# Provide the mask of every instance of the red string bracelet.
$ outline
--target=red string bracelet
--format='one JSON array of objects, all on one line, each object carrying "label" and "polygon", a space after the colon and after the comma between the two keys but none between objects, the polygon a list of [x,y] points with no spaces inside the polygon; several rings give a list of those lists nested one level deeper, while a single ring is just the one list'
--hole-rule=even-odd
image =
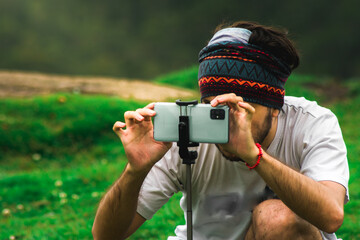
[{"label": "red string bracelet", "polygon": [[256,156],[258,156],[256,164],[252,166],[248,165],[248,163],[245,163],[246,165],[249,169],[250,170],[251,170],[258,166],[260,162],[260,160],[263,155],[261,145],[258,143],[256,143],[256,147],[257,146],[259,150],[259,154]]}]

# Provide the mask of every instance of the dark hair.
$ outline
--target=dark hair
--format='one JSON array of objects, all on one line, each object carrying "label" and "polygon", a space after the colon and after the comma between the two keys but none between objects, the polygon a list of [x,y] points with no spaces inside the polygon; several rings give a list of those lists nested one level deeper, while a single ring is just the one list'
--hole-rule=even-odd
[{"label": "dark hair", "polygon": [[287,37],[288,31],[284,29],[281,29],[270,26],[261,25],[255,22],[243,21],[239,21],[231,24],[222,24],[217,27],[215,31],[221,30],[221,29],[229,27],[235,27],[249,29],[252,33],[248,43],[256,45],[271,53],[278,58],[279,58],[286,62],[290,67],[293,71],[299,65],[300,61],[298,52],[294,45],[296,45]]}]

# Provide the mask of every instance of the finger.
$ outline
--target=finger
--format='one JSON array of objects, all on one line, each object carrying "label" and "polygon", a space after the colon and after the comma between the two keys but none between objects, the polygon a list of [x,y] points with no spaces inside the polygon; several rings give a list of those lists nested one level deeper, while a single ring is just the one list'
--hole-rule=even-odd
[{"label": "finger", "polygon": [[151,103],[144,107],[144,108],[153,110],[155,105],[155,103],[153,102]]},{"label": "finger", "polygon": [[244,109],[248,112],[250,119],[251,117],[255,112],[255,108],[251,105],[249,103],[243,102],[238,102],[239,107],[243,108]]},{"label": "finger", "polygon": [[133,125],[135,123],[139,123],[143,121],[151,121],[151,117],[155,116],[156,114],[157,113],[153,110],[148,108],[141,108],[134,111],[129,111],[125,112],[124,116],[126,125],[129,127]]},{"label": "finger", "polygon": [[210,103],[213,107],[214,107],[221,104],[225,104],[227,105],[231,108],[235,109],[239,109],[237,102],[243,102],[243,98],[234,94],[235,93],[229,93],[231,94],[226,94],[220,95],[214,98]]},{"label": "finger", "polygon": [[230,102],[235,103],[239,101],[243,101],[242,97],[238,96],[233,93],[229,93],[231,94],[224,94],[216,96],[210,103],[212,104],[210,105],[217,104],[215,105],[221,104],[228,103]]},{"label": "finger", "polygon": [[156,112],[155,114],[155,111],[152,110],[147,108],[141,108],[143,109],[138,109],[135,111],[139,114],[144,118],[143,121],[151,121],[151,117],[155,116]]},{"label": "finger", "polygon": [[140,109],[135,110],[137,111],[135,112],[139,114],[143,117],[144,117],[145,122],[146,121],[150,121],[152,119],[150,118],[156,115],[156,112],[153,110],[149,108],[145,108],[147,107]]},{"label": "finger", "polygon": [[122,122],[118,121],[114,123],[113,127],[113,131],[119,136],[121,135],[123,130],[121,129],[123,128],[127,125],[126,124]]},{"label": "finger", "polygon": [[126,111],[124,115],[125,121],[126,126],[131,127],[134,123],[143,121],[144,119],[144,117],[140,114],[135,111]]}]

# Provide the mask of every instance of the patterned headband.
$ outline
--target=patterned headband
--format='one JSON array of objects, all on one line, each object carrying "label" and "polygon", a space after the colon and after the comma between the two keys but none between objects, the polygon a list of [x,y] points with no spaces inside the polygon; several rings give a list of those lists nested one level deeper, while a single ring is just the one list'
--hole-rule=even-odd
[{"label": "patterned headband", "polygon": [[[244,101],[256,103],[269,107],[280,109],[283,105],[285,92],[284,87],[285,83],[291,72],[290,67],[281,60],[257,46],[247,43],[251,33],[248,29],[244,31],[240,28],[241,35],[234,35],[233,27],[231,30],[224,29],[216,33],[207,46],[200,51],[199,58],[200,63],[198,75],[199,84],[201,95],[201,99],[226,93],[234,93],[239,96],[243,97]],[[247,30],[250,34],[244,37]]]}]

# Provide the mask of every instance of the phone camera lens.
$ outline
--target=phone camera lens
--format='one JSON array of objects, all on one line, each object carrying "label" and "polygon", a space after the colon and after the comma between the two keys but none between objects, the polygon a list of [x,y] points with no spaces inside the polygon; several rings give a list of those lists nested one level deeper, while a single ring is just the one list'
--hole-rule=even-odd
[{"label": "phone camera lens", "polygon": [[217,120],[221,120],[225,119],[225,110],[223,109],[211,109],[210,112],[210,118],[213,119]]}]

